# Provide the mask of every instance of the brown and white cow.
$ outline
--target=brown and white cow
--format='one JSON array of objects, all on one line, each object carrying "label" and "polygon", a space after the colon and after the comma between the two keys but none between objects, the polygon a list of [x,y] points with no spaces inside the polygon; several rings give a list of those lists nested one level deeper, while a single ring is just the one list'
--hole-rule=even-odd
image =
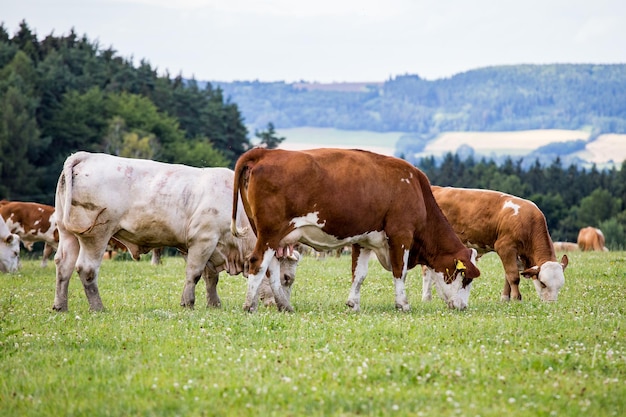
[{"label": "brown and white cow", "polygon": [[552,243],[556,252],[566,252],[579,251],[578,243],[560,241],[556,241]]},{"label": "brown and white cow", "polygon": [[[66,160],[57,185],[56,198],[57,217],[60,239],[56,257],[56,292],[53,309],[66,312],[68,305],[68,284],[74,268],[78,271],[91,309],[96,311],[104,309],[97,286],[98,273],[107,244],[112,237],[126,246],[134,259],[152,249],[168,246],[177,248],[186,255],[186,279],[181,301],[183,306],[193,306],[195,301],[195,285],[203,274],[206,281],[208,305],[217,306],[221,304],[216,289],[220,270],[234,275],[244,272],[246,259],[257,241],[251,231],[240,238],[234,238],[230,232],[230,220],[233,179],[233,172],[225,168],[195,168],[152,161],[117,157],[109,155],[78,152]],[[283,263],[285,273],[280,277],[286,288],[294,281],[295,261],[287,258]],[[240,227],[250,229],[248,220],[243,214],[238,222]]]},{"label": "brown and white cow", "polygon": [[19,236],[24,246],[28,251],[32,251],[33,244],[36,242],[44,242],[44,248],[41,266],[45,267],[49,258],[57,247],[58,241],[58,234],[56,226],[55,208],[48,205],[33,202],[5,201],[0,206],[0,215],[5,221],[9,230]]},{"label": "brown and white cow", "polygon": [[317,149],[302,151],[272,150],[257,148],[244,153],[236,163],[231,230],[237,235],[236,220],[239,194],[258,239],[251,256],[245,311],[257,310],[257,293],[263,276],[270,270],[270,283],[279,309],[289,311],[294,310],[281,292],[276,254],[281,254],[299,242],[321,251],[352,245],[352,286],[347,304],[356,311],[360,309],[360,288],[367,273],[369,256],[373,250],[384,268],[392,272],[394,278],[396,307],[405,310],[410,309],[404,289],[407,270],[421,263],[433,268],[441,289],[440,293],[449,306],[462,309],[467,306],[472,280],[480,274],[474,263],[476,252],[464,247],[446,220],[433,198],[428,180],[424,174],[406,161],[361,150]]},{"label": "brown and white cow", "polygon": [[18,235],[11,233],[2,217],[0,215],[0,272],[9,273],[16,272],[19,268],[20,239]]},{"label": "brown and white cow", "polygon": [[605,245],[605,237],[600,229],[589,226],[581,229],[578,234],[577,243],[581,251],[608,251]]},{"label": "brown and white cow", "polygon": [[[556,301],[561,288],[564,284],[564,272],[569,260],[565,254],[559,263],[549,234],[545,217],[538,207],[532,202],[509,194],[488,190],[432,186],[433,195],[458,236],[469,247],[476,248],[480,255],[495,251],[501,259],[505,272],[505,279],[502,300],[522,299],[519,289],[520,265],[523,277],[532,278],[540,299],[547,301]],[[428,301],[431,296],[431,285],[427,276],[424,275],[423,300]]]}]

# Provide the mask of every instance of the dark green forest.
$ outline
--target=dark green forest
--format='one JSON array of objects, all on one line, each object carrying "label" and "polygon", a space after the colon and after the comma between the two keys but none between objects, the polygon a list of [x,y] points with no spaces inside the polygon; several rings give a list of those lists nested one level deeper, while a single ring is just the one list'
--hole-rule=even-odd
[{"label": "dark green forest", "polygon": [[513,65],[481,68],[458,74],[449,78],[430,81],[415,75],[398,76],[381,83],[362,84],[359,88],[343,88],[341,84],[321,88],[313,83],[296,83],[247,81],[231,82],[212,82],[221,87],[226,95],[238,103],[249,125],[265,126],[269,119],[279,128],[310,126],[383,132],[397,131],[433,137],[442,132],[453,131],[515,131],[531,129],[573,129],[590,128],[595,133],[626,133],[626,64],[601,65],[585,64],[555,64],[551,65]]},{"label": "dark green forest", "polygon": [[[514,66],[471,71],[448,79],[430,82],[415,76],[398,77],[360,92],[308,91],[283,83],[242,82],[226,84],[185,80],[181,76],[159,75],[146,59],[136,63],[72,31],[59,37],[51,34],[39,39],[24,21],[13,35],[0,24],[0,199],[54,203],[54,192],[63,161],[74,151],[83,150],[197,166],[233,166],[237,158],[251,146],[247,126],[268,127],[267,131],[254,130],[257,137],[272,148],[286,138],[276,138],[274,127],[314,126],[381,131],[394,130],[413,132],[416,138],[447,130],[508,130],[538,128],[560,128],[575,129],[592,126],[594,132],[626,133],[626,65],[586,65]],[[521,161],[507,160],[503,163],[448,154],[442,161],[423,159],[417,165],[427,174],[433,184],[493,189],[533,200],[545,214],[554,240],[575,241],[579,228],[590,225],[603,229],[610,249],[626,248],[626,163],[619,169],[603,170],[564,166],[559,161],[522,167]],[[314,97],[315,106],[302,107]]]},{"label": "dark green forest", "polygon": [[251,146],[239,107],[226,99],[222,91],[208,83],[201,90],[195,80],[185,80],[180,76],[159,76],[156,69],[143,59],[137,64],[119,56],[113,48],[101,48],[99,44],[71,31],[68,35],[58,36],[51,34],[39,40],[25,22],[12,36],[4,26],[0,26],[0,197],[11,200],[36,201],[53,205],[55,187],[64,160],[73,152],[81,150],[157,160],[170,163],[181,163],[194,166],[233,166],[238,156]]}]

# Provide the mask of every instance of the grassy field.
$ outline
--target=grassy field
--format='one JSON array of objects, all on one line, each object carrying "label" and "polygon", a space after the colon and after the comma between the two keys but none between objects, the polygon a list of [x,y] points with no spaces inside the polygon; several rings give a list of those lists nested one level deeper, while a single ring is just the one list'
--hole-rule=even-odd
[{"label": "grassy field", "polygon": [[[354,416],[358,415],[389,416],[626,416],[626,252],[571,253],[565,284],[557,303],[541,303],[530,281],[522,282],[523,302],[503,303],[499,301],[503,273],[497,257],[491,253],[479,262],[483,276],[474,283],[469,309],[461,312],[448,310],[437,296],[431,303],[421,303],[421,278],[417,269],[410,271],[407,291],[413,308],[409,313],[395,312],[391,276],[374,262],[362,291],[361,313],[351,313],[344,304],[350,288],[349,257],[302,260],[291,300],[297,312],[288,315],[267,307],[252,315],[242,312],[246,283],[243,277],[222,277],[219,287],[223,308],[207,309],[202,302],[192,312],[178,306],[183,282],[183,260],[166,257],[164,266],[154,267],[147,262],[105,261],[101,269],[100,291],[107,311],[91,314],[79,281],[75,275],[70,286],[69,314],[51,312],[55,282],[53,265],[43,270],[37,260],[24,261],[20,274],[0,276],[0,416]],[[198,286],[198,301],[204,300],[204,287]]]}]

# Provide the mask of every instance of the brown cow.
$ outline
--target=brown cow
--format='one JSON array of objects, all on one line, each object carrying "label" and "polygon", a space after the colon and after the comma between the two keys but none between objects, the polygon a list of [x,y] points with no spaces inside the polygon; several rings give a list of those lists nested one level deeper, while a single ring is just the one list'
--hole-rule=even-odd
[{"label": "brown cow", "polygon": [[27,250],[31,252],[34,242],[44,242],[44,248],[41,266],[45,267],[49,258],[58,245],[58,233],[56,225],[55,208],[51,206],[32,202],[27,202],[9,201],[3,200],[3,204],[0,205],[0,216],[3,217],[10,231],[18,235]]},{"label": "brown cow", "polygon": [[577,242],[579,247],[581,251],[609,251],[605,246],[605,238],[601,230],[597,228],[591,227],[585,227],[580,230],[578,235]]},{"label": "brown cow", "polygon": [[271,284],[279,310],[293,311],[280,286],[276,256],[281,256],[299,242],[321,251],[340,248],[346,245],[352,245],[352,286],[347,305],[358,311],[360,307],[360,288],[368,270],[368,260],[373,250],[384,268],[392,272],[394,278],[396,307],[405,310],[410,309],[404,289],[407,270],[421,263],[433,268],[439,293],[449,306],[461,309],[466,308],[472,280],[481,274],[474,264],[476,252],[463,246],[434,200],[427,177],[419,170],[403,160],[360,150],[318,149],[303,151],[272,150],[257,148],[244,153],[236,163],[231,228],[234,235],[239,235],[235,222],[239,195],[258,239],[251,255],[245,311],[257,310],[257,293],[262,279],[269,267]]},{"label": "brown cow", "polygon": [[[532,278],[539,296],[543,301],[556,301],[560,289],[564,284],[564,270],[569,260],[565,254],[559,264],[557,260],[544,215],[533,202],[508,194],[490,190],[457,188],[432,186],[433,195],[460,239],[469,247],[475,248],[480,255],[494,251],[500,256],[505,272],[505,281],[502,296],[503,300],[517,299],[521,300],[522,296],[519,291],[520,265],[523,277]],[[426,278],[423,289],[423,300],[430,300],[430,288]]]},{"label": "brown cow", "polygon": [[553,244],[555,251],[560,252],[564,252],[579,251],[579,248],[577,243],[570,242],[556,241],[557,242],[553,242]]}]

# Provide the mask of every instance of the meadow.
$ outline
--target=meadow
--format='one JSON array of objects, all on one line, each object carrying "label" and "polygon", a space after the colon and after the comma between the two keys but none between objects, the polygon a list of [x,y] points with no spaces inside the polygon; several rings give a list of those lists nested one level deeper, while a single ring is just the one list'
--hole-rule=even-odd
[{"label": "meadow", "polygon": [[205,308],[203,284],[198,285],[195,310],[180,308],[184,263],[180,257],[166,257],[162,266],[153,266],[146,260],[140,262],[107,260],[102,264],[99,285],[106,311],[91,314],[79,280],[72,277],[68,313],[51,312],[55,286],[54,265],[41,269],[38,260],[24,260],[20,273],[0,276],[0,416],[394,416],[626,416],[626,252],[603,253],[571,253],[566,282],[556,303],[540,302],[531,281],[521,283],[524,302],[500,302],[503,272],[498,258],[492,253],[479,260],[482,275],[474,284],[467,311],[450,311],[436,295],[430,303],[421,302],[421,276],[418,267],[408,273],[407,292],[413,308],[407,314],[395,310],[391,276],[374,261],[362,290],[361,312],[353,313],[345,305],[350,285],[350,256],[302,259],[292,296],[295,313],[280,313],[273,307],[262,307],[255,315],[242,312],[246,278],[222,276],[219,286],[222,309]]}]

